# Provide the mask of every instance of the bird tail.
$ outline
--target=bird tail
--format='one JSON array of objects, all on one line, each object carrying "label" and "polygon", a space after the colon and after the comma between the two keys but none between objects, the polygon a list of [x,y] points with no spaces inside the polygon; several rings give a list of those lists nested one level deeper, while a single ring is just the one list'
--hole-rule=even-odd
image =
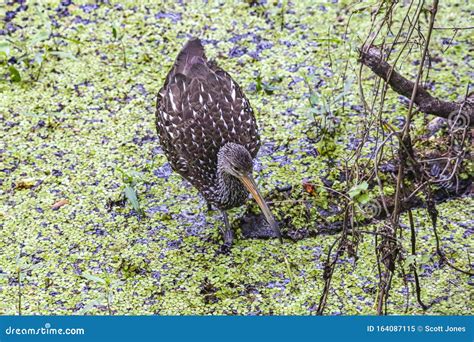
[{"label": "bird tail", "polygon": [[191,70],[191,69],[194,64],[206,64],[207,59],[206,58],[203,46],[199,38],[191,38],[185,45],[179,54],[177,58],[176,65],[176,73],[181,73],[187,76]]}]

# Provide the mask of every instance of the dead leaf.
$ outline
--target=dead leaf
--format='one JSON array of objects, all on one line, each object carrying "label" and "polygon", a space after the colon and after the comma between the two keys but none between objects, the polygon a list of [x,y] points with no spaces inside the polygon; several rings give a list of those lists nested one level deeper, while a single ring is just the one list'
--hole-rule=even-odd
[{"label": "dead leaf", "polygon": [[310,194],[313,194],[315,190],[315,188],[313,184],[308,182],[305,182],[302,184],[305,191]]},{"label": "dead leaf", "polygon": [[15,189],[19,190],[23,189],[27,189],[31,188],[36,184],[36,180],[33,178],[23,178],[25,179],[20,179],[15,185]]},{"label": "dead leaf", "polygon": [[57,210],[61,207],[65,205],[69,204],[69,200],[65,199],[62,199],[58,201],[52,205],[52,210]]}]

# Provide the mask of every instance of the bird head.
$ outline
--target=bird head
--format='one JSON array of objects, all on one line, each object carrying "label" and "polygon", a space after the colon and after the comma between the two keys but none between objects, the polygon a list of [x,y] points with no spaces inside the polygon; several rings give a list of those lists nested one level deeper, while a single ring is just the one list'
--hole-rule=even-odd
[{"label": "bird head", "polygon": [[247,149],[241,145],[234,143],[227,143],[219,150],[218,159],[219,167],[225,172],[239,179],[248,174],[252,174],[253,168],[253,161],[251,156]]},{"label": "bird head", "polygon": [[241,145],[233,143],[228,143],[219,150],[218,157],[218,168],[222,171],[240,180],[245,187],[251,194],[261,209],[267,221],[282,243],[281,233],[277,223],[268,206],[258,190],[256,183],[252,175],[253,169],[253,161],[251,156],[247,149]]}]

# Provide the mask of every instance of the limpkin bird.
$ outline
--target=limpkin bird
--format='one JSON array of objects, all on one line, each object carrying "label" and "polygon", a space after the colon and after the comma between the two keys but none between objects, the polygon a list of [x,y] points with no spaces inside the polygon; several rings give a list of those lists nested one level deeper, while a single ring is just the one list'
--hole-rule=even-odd
[{"label": "limpkin bird", "polygon": [[156,126],[162,147],[172,168],[194,186],[203,196],[209,205],[213,205],[221,211],[225,226],[223,230],[224,246],[230,247],[233,240],[233,233],[230,226],[226,210],[243,205],[250,192],[258,204],[270,225],[282,242],[281,235],[277,223],[260,193],[252,176],[253,160],[256,156],[260,146],[260,141],[255,116],[248,100],[239,86],[228,73],[206,58],[204,49],[199,39],[194,38],[188,41],[182,49],[167,76],[164,85],[157,95]]}]

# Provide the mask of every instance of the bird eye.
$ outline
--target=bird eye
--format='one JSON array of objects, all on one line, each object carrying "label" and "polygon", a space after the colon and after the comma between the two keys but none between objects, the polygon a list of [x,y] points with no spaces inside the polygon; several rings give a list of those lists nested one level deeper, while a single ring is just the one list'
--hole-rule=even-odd
[{"label": "bird eye", "polygon": [[240,167],[240,166],[233,165],[232,167],[234,172],[238,174],[240,174],[242,171]]}]

